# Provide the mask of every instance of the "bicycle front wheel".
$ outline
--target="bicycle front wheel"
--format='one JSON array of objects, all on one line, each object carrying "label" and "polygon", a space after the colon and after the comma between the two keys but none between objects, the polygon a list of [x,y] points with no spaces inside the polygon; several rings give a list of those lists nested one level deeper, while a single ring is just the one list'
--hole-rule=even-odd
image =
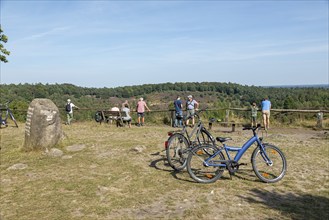
[{"label": "bicycle front wheel", "polygon": [[[214,182],[219,179],[222,175],[224,171],[225,167],[213,166],[208,166],[205,164],[205,160],[214,155],[219,150],[216,146],[212,145],[203,145],[196,147],[191,150],[187,159],[187,170],[190,176],[196,181],[200,183],[210,183]],[[225,160],[224,156],[221,151],[216,157],[212,159],[212,163],[216,163],[216,160]]]},{"label": "bicycle front wheel", "polygon": [[166,154],[169,165],[174,169],[178,171],[184,169],[186,165],[186,161],[188,154],[189,143],[185,136],[179,133],[177,133],[168,138],[168,144],[166,148]]},{"label": "bicycle front wheel", "polygon": [[253,169],[257,177],[262,181],[268,183],[273,183],[278,181],[282,179],[284,176],[286,172],[287,168],[287,164],[286,159],[282,151],[277,147],[273,145],[267,144],[262,145],[264,146],[265,152],[267,156],[271,161],[271,163],[266,162],[266,157],[263,151],[262,152],[258,146],[253,152],[251,160]]}]

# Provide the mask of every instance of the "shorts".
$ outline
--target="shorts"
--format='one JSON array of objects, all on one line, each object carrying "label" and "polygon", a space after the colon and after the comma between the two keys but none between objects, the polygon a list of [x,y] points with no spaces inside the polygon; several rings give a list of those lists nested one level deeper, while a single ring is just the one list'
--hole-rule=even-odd
[{"label": "shorts", "polygon": [[270,110],[263,110],[262,112],[263,118],[270,118]]},{"label": "shorts", "polygon": [[194,116],[195,110],[193,109],[188,109],[187,112],[186,118],[188,118],[190,116]]},{"label": "shorts", "polygon": [[138,112],[137,115],[138,117],[142,117],[143,119],[144,115],[144,112]]}]

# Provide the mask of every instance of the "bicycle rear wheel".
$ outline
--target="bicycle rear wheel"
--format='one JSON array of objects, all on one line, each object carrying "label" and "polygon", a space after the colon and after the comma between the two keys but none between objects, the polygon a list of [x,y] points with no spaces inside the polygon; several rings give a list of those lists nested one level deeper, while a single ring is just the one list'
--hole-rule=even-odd
[{"label": "bicycle rear wheel", "polygon": [[185,136],[179,133],[177,133],[168,138],[168,144],[166,148],[166,154],[169,165],[174,169],[178,171],[184,169],[186,165],[186,161],[188,154],[189,143]]},{"label": "bicycle rear wheel", "polygon": [[[214,182],[219,179],[222,175],[224,171],[225,167],[213,166],[206,166],[204,162],[206,160],[214,154],[219,150],[216,146],[212,145],[203,145],[196,147],[191,150],[187,159],[187,170],[190,176],[196,181],[200,183],[210,183]],[[224,156],[221,151],[216,157],[212,159],[215,164],[215,160],[225,160]]]},{"label": "bicycle rear wheel", "polygon": [[16,120],[13,114],[10,112],[10,116],[11,118],[14,122],[17,128],[18,128],[18,125]]},{"label": "bicycle rear wheel", "polygon": [[266,162],[264,152],[262,152],[258,146],[253,152],[251,160],[253,169],[257,177],[262,181],[268,183],[273,183],[278,181],[282,179],[284,176],[286,172],[287,168],[287,164],[286,159],[282,151],[277,147],[273,145],[265,144],[263,144],[267,156],[272,162],[272,164],[269,164]]},{"label": "bicycle rear wheel", "polygon": [[204,144],[215,145],[215,138],[213,138],[211,134],[203,127],[200,132],[197,138],[199,143],[200,144]]}]

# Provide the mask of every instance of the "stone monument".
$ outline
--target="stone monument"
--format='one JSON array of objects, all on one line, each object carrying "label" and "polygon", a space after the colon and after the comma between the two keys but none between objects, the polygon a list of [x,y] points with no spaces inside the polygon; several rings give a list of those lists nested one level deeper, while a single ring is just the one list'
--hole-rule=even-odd
[{"label": "stone monument", "polygon": [[59,142],[63,135],[61,124],[60,113],[57,107],[51,100],[47,99],[34,99],[30,104],[28,109],[26,122],[25,129],[25,135],[24,150],[44,150],[49,149],[55,146]]}]

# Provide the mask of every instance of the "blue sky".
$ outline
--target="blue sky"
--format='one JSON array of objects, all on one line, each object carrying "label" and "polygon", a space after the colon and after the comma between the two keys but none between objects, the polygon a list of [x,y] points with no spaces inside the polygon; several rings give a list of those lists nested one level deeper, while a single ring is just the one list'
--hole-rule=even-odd
[{"label": "blue sky", "polygon": [[3,46],[11,52],[8,63],[1,63],[1,83],[5,84],[16,83],[69,83],[86,87],[110,87],[171,82],[230,82],[245,85],[267,86],[274,85],[304,85],[329,83],[328,62],[328,40],[328,0],[254,1],[99,1],[92,0],[74,1],[16,0],[12,1],[1,0],[1,27],[10,40]]}]

